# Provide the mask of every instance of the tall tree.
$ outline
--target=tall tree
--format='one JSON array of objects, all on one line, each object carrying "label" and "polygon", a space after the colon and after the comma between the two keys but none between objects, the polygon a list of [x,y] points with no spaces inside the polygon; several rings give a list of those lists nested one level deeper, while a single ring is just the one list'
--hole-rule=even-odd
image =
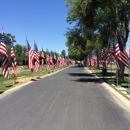
[{"label": "tall tree", "polygon": [[65,59],[66,55],[66,52],[67,51],[63,50],[62,49],[61,54]]},{"label": "tall tree", "polygon": [[[93,31],[96,33],[101,35],[102,41],[103,46],[107,46],[108,40],[108,38],[112,35],[115,39],[115,35],[117,31],[120,36],[123,43],[124,47],[126,47],[126,43],[128,39],[129,30],[128,25],[129,25],[130,13],[130,4],[128,1],[128,0],[94,0],[66,0],[66,4],[69,9],[68,13],[67,20],[69,23],[76,22],[77,24],[78,25]],[[121,69],[122,67],[121,72],[119,76],[123,78],[124,70],[124,66],[121,64],[120,63]]]},{"label": "tall tree", "polygon": [[[16,37],[10,34],[12,33],[8,33],[6,34],[5,32],[4,36],[5,34],[5,43],[6,45],[10,45],[15,42],[16,42],[15,38]],[[0,36],[0,40],[2,36],[2,35],[1,33]]]},{"label": "tall tree", "polygon": [[23,49],[21,45],[20,44],[16,44],[14,47],[15,52],[18,65],[22,65],[23,57],[22,58],[23,54]]}]

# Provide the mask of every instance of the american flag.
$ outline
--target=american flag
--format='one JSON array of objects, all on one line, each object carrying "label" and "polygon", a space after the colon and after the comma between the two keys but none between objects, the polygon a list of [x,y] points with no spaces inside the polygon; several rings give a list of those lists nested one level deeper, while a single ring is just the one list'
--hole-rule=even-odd
[{"label": "american flag", "polygon": [[4,55],[3,56],[2,63],[2,73],[4,78],[9,78],[8,64],[8,60],[7,49],[5,43],[4,35],[4,31],[2,29],[2,38],[0,44],[0,54]]},{"label": "american flag", "polygon": [[52,66],[53,62],[53,58],[51,54],[50,55],[49,59],[50,57],[50,63]]},{"label": "american flag", "polygon": [[87,66],[90,67],[91,66],[90,57],[91,59],[90,55],[87,55],[87,59],[86,63],[87,61]]},{"label": "american flag", "polygon": [[112,60],[112,51],[113,47],[110,42],[109,44],[108,42],[108,49],[107,60],[107,64],[109,64]]},{"label": "american flag", "polygon": [[42,63],[41,64],[43,68],[44,66],[44,60],[45,56],[44,58],[44,52],[42,47],[41,58],[42,56]]},{"label": "american flag", "polygon": [[26,40],[27,49],[28,61],[28,68],[33,69],[33,66],[34,54],[33,50],[32,50],[30,45],[27,39]]},{"label": "american flag", "polygon": [[40,54],[39,54],[37,45],[34,41],[34,48],[35,58],[34,56],[35,62],[35,68],[36,72],[38,72],[40,68],[40,61],[39,60]]},{"label": "american flag", "polygon": [[12,43],[11,45],[11,53],[12,65],[12,73],[15,80],[17,79],[16,70],[16,66],[17,66],[15,54],[14,49]]},{"label": "american flag", "polygon": [[91,66],[95,68],[98,68],[98,63],[97,52],[95,50],[92,54],[91,59]]},{"label": "american flag", "polygon": [[114,42],[111,47],[111,51],[112,55],[111,62],[113,59],[114,62],[117,66],[118,71],[120,72],[120,67],[118,62],[120,61],[116,58],[116,55]]},{"label": "american flag", "polygon": [[129,68],[129,57],[122,44],[120,37],[117,35],[116,36],[116,46],[115,51],[116,57],[122,64],[128,68]]},{"label": "american flag", "polygon": [[47,48],[46,53],[46,70],[49,70],[50,64],[49,52]]},{"label": "american flag", "polygon": [[106,69],[106,61],[104,49],[102,48],[101,54],[102,64],[102,68],[103,70]]},{"label": "american flag", "polygon": [[53,59],[55,66],[56,64],[56,58],[57,60],[55,53],[54,53],[53,57],[54,61]]},{"label": "american flag", "polygon": [[54,60],[56,60],[56,56],[54,52]]}]

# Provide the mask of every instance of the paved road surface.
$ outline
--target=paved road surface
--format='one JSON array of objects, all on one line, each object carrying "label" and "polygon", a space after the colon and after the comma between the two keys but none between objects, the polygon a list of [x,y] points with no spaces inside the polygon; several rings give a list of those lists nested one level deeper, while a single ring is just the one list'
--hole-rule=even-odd
[{"label": "paved road surface", "polygon": [[23,87],[17,91],[11,93],[3,98],[0,99],[0,130],[130,130],[130,113],[122,107],[122,105],[118,99],[114,98],[112,94],[102,86],[100,81],[92,76],[92,75],[88,73],[81,67],[73,66],[53,75],[44,78],[27,85]]}]

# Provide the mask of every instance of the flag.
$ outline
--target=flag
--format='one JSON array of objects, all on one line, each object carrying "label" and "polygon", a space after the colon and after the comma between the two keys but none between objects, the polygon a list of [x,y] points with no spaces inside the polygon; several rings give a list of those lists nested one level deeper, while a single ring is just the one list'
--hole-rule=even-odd
[{"label": "flag", "polygon": [[116,36],[116,44],[115,53],[116,57],[122,64],[128,68],[129,68],[129,57],[122,44],[120,37],[117,35]]},{"label": "flag", "polygon": [[54,60],[56,60],[56,56],[54,52]]},{"label": "flag", "polygon": [[32,50],[30,45],[27,39],[26,40],[27,48],[28,62],[28,68],[33,69],[33,66],[34,54],[33,50]]},{"label": "flag", "polygon": [[50,65],[49,52],[47,48],[46,53],[46,70],[49,70]]},{"label": "flag", "polygon": [[91,61],[90,63],[91,59],[90,60],[91,56],[92,55],[87,55],[87,59],[86,63],[87,61],[87,66],[90,67],[91,65]]},{"label": "flag", "polygon": [[54,53],[53,57],[54,61],[53,59],[54,63],[55,66],[56,64],[56,58],[57,60],[55,53]]},{"label": "flag", "polygon": [[15,80],[17,79],[16,70],[17,62],[16,64],[16,59],[13,46],[11,43],[11,53],[12,65],[12,73]]},{"label": "flag", "polygon": [[102,68],[103,70],[106,69],[106,61],[104,49],[102,48],[101,54],[102,64]]},{"label": "flag", "polygon": [[38,72],[40,68],[40,63],[39,59],[40,55],[38,51],[38,48],[35,42],[34,43],[34,49],[35,57],[34,55],[35,63],[35,68],[36,72]]},{"label": "flag", "polygon": [[42,47],[41,58],[42,56],[42,63],[41,64],[43,68],[44,66],[44,52]]},{"label": "flag", "polygon": [[108,48],[107,61],[107,66],[112,60],[112,52],[113,46],[112,48],[111,43],[108,43]]},{"label": "flag", "polygon": [[49,58],[50,60],[50,64],[53,65],[53,59],[51,53]]},{"label": "flag", "polygon": [[116,65],[117,67],[117,69],[120,73],[120,67],[118,61],[119,63],[119,61],[116,56],[115,47],[113,42],[113,45],[111,47],[111,51],[113,59],[112,59]]},{"label": "flag", "polygon": [[91,56],[91,66],[95,68],[98,68],[98,62],[97,53],[98,52],[94,51]]},{"label": "flag", "polygon": [[4,31],[2,29],[2,38],[0,44],[0,54],[4,55],[3,56],[2,63],[2,74],[4,78],[9,78],[8,64],[8,60],[7,49],[5,43],[4,35]]}]

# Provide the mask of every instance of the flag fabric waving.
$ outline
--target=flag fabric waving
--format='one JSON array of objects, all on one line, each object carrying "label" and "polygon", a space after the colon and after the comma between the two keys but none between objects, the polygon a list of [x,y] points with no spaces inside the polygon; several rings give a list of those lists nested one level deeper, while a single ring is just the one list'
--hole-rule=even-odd
[{"label": "flag fabric waving", "polygon": [[94,68],[98,68],[98,60],[97,53],[98,52],[94,51],[91,56],[91,66]]},{"label": "flag fabric waving", "polygon": [[129,57],[122,44],[120,37],[117,35],[116,36],[116,44],[115,53],[116,57],[122,64],[128,68],[129,68]]},{"label": "flag fabric waving", "polygon": [[8,64],[8,60],[7,49],[5,43],[4,35],[4,31],[2,29],[2,38],[0,44],[0,54],[4,55],[3,56],[2,63],[2,74],[4,78],[9,78]]},{"label": "flag fabric waving", "polygon": [[44,57],[45,59],[44,54],[43,47],[42,49],[41,55],[42,59],[42,64],[41,62],[42,69],[44,66]]},{"label": "flag fabric waving", "polygon": [[111,46],[111,43],[108,43],[108,48],[107,61],[107,66],[112,60],[112,52],[113,46]]},{"label": "flag fabric waving", "polygon": [[40,63],[39,59],[40,55],[38,51],[38,48],[35,42],[34,43],[34,51],[35,55],[34,60],[35,58],[35,68],[36,72],[38,72],[40,68]]},{"label": "flag fabric waving", "polygon": [[46,70],[49,70],[50,68],[50,63],[49,52],[47,48],[46,53]]},{"label": "flag fabric waving", "polygon": [[12,65],[12,73],[15,80],[17,79],[16,70],[16,66],[17,66],[15,54],[14,49],[12,43],[11,45],[11,53]]},{"label": "flag fabric waving", "polygon": [[30,45],[27,39],[26,40],[27,48],[28,62],[28,67],[29,69],[33,69],[34,67],[33,66],[34,54],[33,50],[32,50]]},{"label": "flag fabric waving", "polygon": [[55,53],[54,53],[53,57],[54,61],[53,59],[54,63],[55,68],[56,66],[55,67],[56,64],[56,58],[57,60]]}]

